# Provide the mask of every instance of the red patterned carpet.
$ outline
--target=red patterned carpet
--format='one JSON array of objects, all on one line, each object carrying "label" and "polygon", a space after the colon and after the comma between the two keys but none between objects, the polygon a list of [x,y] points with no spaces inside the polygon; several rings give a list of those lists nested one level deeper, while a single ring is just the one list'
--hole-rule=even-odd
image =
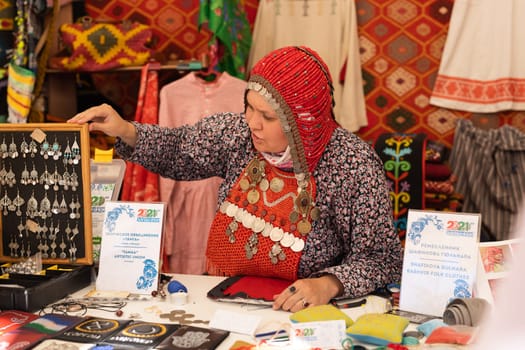
[{"label": "red patterned carpet", "polygon": [[[425,133],[429,139],[440,141],[448,146],[452,145],[455,123],[458,118],[471,118],[477,127],[492,128],[505,124],[511,124],[525,132],[525,112],[509,112],[492,115],[482,115],[437,108],[429,105],[429,98],[439,66],[442,51],[446,38],[453,2],[449,0],[356,0],[361,48],[361,55],[369,125],[357,133],[364,139],[372,142],[381,134],[386,132]],[[87,0],[86,11],[95,18],[116,19],[134,19],[152,25],[157,37],[156,49],[161,59],[173,54],[180,58],[196,58],[206,50],[210,34],[205,29],[199,32],[197,26],[199,0],[172,1],[156,0]],[[104,94],[120,106],[126,115],[132,116],[135,106],[138,76],[132,80],[123,73],[110,79],[105,76],[99,85]],[[258,0],[243,0],[249,21],[254,22]]]}]

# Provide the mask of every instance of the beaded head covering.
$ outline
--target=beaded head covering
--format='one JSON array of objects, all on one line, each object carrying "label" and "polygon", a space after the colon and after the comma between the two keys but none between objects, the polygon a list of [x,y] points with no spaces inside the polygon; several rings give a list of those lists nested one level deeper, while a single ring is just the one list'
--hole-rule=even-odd
[{"label": "beaded head covering", "polygon": [[290,46],[281,48],[273,51],[258,61],[251,71],[248,83],[248,88],[261,94],[276,112],[280,119],[283,130],[288,139],[294,165],[294,173],[306,175],[314,170],[334,130],[337,126],[333,114],[334,101],[332,80],[327,66],[316,52],[309,48],[301,46]]}]

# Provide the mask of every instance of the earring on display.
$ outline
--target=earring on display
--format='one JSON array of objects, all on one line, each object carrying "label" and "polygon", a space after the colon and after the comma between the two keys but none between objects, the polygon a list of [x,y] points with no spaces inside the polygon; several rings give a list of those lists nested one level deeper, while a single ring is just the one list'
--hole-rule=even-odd
[{"label": "earring on display", "polygon": [[25,136],[24,134],[23,139],[20,145],[20,151],[23,158],[25,158],[28,156],[26,155],[30,153],[29,146],[29,145],[26,141]]},{"label": "earring on display", "polygon": [[76,191],[79,184],[78,177],[78,176],[74,168],[73,168],[70,179],[70,182],[72,191]]},{"label": "earring on display", "polygon": [[46,190],[44,198],[41,200],[40,207],[40,217],[42,217],[44,219],[51,217],[51,203],[47,196],[47,192]]},{"label": "earring on display", "polygon": [[25,200],[19,195],[19,191],[17,188],[17,196],[13,199],[12,203],[15,208],[13,209],[16,210],[15,214],[20,217],[22,214],[21,207],[25,202]]},{"label": "earring on display", "polygon": [[5,167],[5,163],[2,163],[2,168],[0,170],[0,184],[2,185],[6,185],[6,179],[7,171]]},{"label": "earring on display", "polygon": [[75,140],[71,148],[72,155],[73,159],[72,160],[72,164],[79,164],[80,158],[81,158],[80,153],[80,148],[77,142],[77,139],[75,135]]},{"label": "earring on display", "polygon": [[33,159],[38,152],[38,147],[36,143],[32,138],[29,144],[29,153],[32,159]]},{"label": "earring on display", "polygon": [[38,202],[34,196],[34,190],[30,198],[28,199],[26,207],[26,216],[30,218],[35,218],[36,215],[37,217],[38,209]]},{"label": "earring on display", "polygon": [[55,172],[52,174],[51,179],[51,184],[53,184],[53,189],[54,191],[58,191],[59,189],[59,185],[62,180],[62,176],[58,173],[58,169],[56,163],[55,165]]},{"label": "earring on display", "polygon": [[43,143],[42,142],[40,153],[43,157],[43,158],[47,160],[49,157],[50,144],[49,143],[47,140],[47,137],[46,137]]},{"label": "earring on display", "polygon": [[14,159],[18,157],[19,153],[18,152],[16,143],[14,141],[14,136],[12,136],[12,141],[9,146],[8,154],[10,158]]},{"label": "earring on display", "polygon": [[33,161],[33,166],[29,176],[30,182],[32,185],[36,185],[39,181],[39,178],[38,171],[36,170],[34,162]]},{"label": "earring on display", "polygon": [[13,187],[16,183],[16,176],[12,169],[12,167],[10,164],[10,168],[5,177],[5,181],[6,183],[9,187]]},{"label": "earring on display", "polygon": [[63,159],[64,165],[69,164],[71,164],[70,161],[73,158],[72,153],[70,146],[69,137],[67,140],[67,145],[63,153]]},{"label": "earring on display", "polygon": [[57,140],[56,135],[55,138],[54,142],[51,147],[50,154],[54,160],[58,160],[62,154],[61,149],[61,147]]},{"label": "earring on display", "polygon": [[56,191],[55,193],[55,197],[51,208],[51,212],[56,215],[58,215],[60,212],[60,205],[58,201],[58,197]]},{"label": "earring on display", "polygon": [[59,207],[61,215],[62,214],[66,214],[68,212],[68,208],[63,192],[62,195],[62,200]]},{"label": "earring on display", "polygon": [[8,151],[8,147],[5,141],[5,137],[4,135],[2,144],[0,144],[0,154],[3,159],[7,158],[9,155]]},{"label": "earring on display", "polygon": [[68,190],[71,183],[71,176],[67,169],[67,166],[65,166],[65,169],[62,175],[62,179],[60,184],[64,187],[62,188],[67,191]]},{"label": "earring on display", "polygon": [[1,200],[0,201],[0,206],[3,212],[3,215],[6,216],[8,215],[8,208],[11,204],[11,200],[8,195],[7,193],[7,189],[3,192],[5,193]]},{"label": "earring on display", "polygon": [[24,162],[24,169],[21,173],[20,182],[20,184],[25,185],[29,185],[30,181],[30,174],[27,168],[27,164],[28,163]]},{"label": "earring on display", "polygon": [[45,169],[41,176],[40,175],[39,183],[44,185],[45,190],[47,190],[50,188],[51,180],[51,175],[48,171],[47,164],[45,164]]}]

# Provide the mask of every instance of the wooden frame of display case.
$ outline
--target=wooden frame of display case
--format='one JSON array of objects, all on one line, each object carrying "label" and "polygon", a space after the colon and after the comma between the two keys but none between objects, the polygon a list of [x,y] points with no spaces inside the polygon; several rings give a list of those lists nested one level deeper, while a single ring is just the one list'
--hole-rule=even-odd
[{"label": "wooden frame of display case", "polygon": [[43,264],[93,265],[90,178],[90,154],[88,125],[82,125],[62,123],[43,123],[41,124],[0,124],[0,260],[6,262],[15,262],[22,261],[40,252]]}]

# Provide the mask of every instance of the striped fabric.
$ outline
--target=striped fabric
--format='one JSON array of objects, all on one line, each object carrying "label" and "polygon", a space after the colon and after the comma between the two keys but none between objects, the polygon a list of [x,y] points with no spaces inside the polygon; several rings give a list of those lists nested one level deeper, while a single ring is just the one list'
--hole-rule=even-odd
[{"label": "striped fabric", "polygon": [[454,142],[450,158],[450,165],[457,178],[456,191],[464,195],[463,212],[482,213],[481,241],[508,239],[521,204],[525,190],[525,138],[525,134],[511,126],[505,125],[497,129],[484,130],[474,127],[470,120],[458,120],[455,133]]}]

